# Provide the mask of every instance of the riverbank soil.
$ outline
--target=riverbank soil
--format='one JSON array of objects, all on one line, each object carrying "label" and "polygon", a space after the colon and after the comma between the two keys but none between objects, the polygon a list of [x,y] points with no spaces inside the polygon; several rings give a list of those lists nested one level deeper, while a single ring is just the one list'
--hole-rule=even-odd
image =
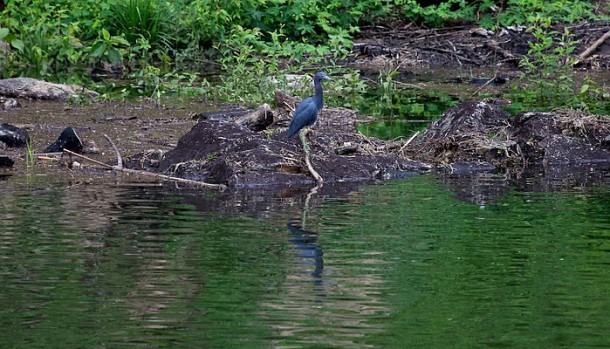
[{"label": "riverbank soil", "polygon": [[[507,69],[516,69],[521,58],[527,55],[530,48],[529,42],[536,42],[534,36],[524,27],[506,27],[494,32],[483,28],[470,25],[433,29],[419,29],[413,24],[397,24],[387,27],[371,28],[363,31],[355,41],[354,53],[351,63],[367,71],[390,67],[399,67],[399,71],[406,72],[412,67],[446,68],[464,67],[495,67]],[[571,41],[576,42],[574,55],[588,54],[577,63],[576,68],[583,68],[605,70],[610,68],[610,39],[598,42],[610,29],[610,22],[593,22],[592,23],[561,25],[553,27],[548,31],[557,33],[550,36],[556,39],[560,38],[566,28],[572,34]]]}]

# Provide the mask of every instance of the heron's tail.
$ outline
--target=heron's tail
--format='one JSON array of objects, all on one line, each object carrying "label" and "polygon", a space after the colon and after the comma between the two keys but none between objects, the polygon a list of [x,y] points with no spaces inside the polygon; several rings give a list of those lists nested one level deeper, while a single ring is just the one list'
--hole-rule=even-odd
[{"label": "heron's tail", "polygon": [[287,132],[287,138],[292,138],[299,130],[295,123],[291,123],[289,128]]}]

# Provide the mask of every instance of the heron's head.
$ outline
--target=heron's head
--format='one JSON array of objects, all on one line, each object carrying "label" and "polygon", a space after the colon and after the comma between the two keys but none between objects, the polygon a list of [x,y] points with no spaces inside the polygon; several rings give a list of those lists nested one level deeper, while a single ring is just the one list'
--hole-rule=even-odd
[{"label": "heron's head", "polygon": [[332,80],[326,73],[322,72],[317,72],[314,79],[319,80]]}]

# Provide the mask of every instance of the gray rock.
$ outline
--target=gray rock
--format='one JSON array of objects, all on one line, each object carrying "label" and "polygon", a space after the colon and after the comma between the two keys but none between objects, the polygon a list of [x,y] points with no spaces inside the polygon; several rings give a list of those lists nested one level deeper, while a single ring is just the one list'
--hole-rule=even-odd
[{"label": "gray rock", "polygon": [[71,97],[84,95],[90,97],[96,97],[100,94],[96,92],[77,85],[57,84],[30,78],[12,78],[0,80],[0,94],[7,97],[26,98],[57,100],[63,100]]}]

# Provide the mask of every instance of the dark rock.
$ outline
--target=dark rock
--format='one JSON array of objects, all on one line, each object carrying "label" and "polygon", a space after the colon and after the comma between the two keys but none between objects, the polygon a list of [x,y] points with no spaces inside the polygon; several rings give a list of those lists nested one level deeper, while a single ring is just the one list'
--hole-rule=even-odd
[{"label": "dark rock", "polygon": [[426,132],[419,136],[409,145],[408,149],[415,154],[415,158],[420,160],[434,163],[451,164],[457,163],[468,164],[474,168],[496,164],[498,151],[504,151],[515,142],[503,136],[509,125],[509,115],[500,109],[497,104],[484,101],[470,100],[461,103],[449,109],[442,118],[432,123]]},{"label": "dark rock", "polygon": [[24,128],[19,128],[15,126],[6,123],[0,124],[0,142],[4,143],[10,147],[22,147],[26,146],[30,139],[28,131]]},{"label": "dark rock", "polygon": [[14,164],[14,162],[10,157],[6,156],[0,156],[0,168],[8,168],[13,166]]},{"label": "dark rock", "polygon": [[527,165],[540,165],[544,167],[571,164],[604,163],[610,161],[610,151],[607,146],[607,136],[610,131],[610,120],[605,116],[590,115],[576,110],[560,110],[552,112],[529,112],[519,114],[512,120],[496,106],[484,102],[466,101],[448,110],[441,119],[433,123],[428,130],[409,145],[409,150],[414,152],[417,159],[447,166],[453,169],[459,164],[465,164],[474,168],[487,164],[497,168],[521,168]]},{"label": "dark rock", "polygon": [[56,141],[52,144],[46,148],[44,152],[48,153],[57,152],[61,152],[65,149],[78,153],[83,153],[83,144],[81,140],[78,136],[75,131],[72,127],[66,127],[62,132]]},{"label": "dark rock", "polygon": [[544,165],[561,165],[576,164],[591,163],[610,162],[610,150],[592,145],[583,139],[579,139],[559,134],[548,136],[538,144],[544,149],[543,162]]},{"label": "dark rock", "polygon": [[518,114],[511,123],[514,128],[513,134],[520,139],[529,140],[542,140],[552,135],[561,133],[561,128],[556,125],[554,121],[555,117],[555,114],[550,112],[527,112]]},{"label": "dark rock", "polygon": [[470,100],[461,103],[447,110],[441,119],[431,124],[424,138],[437,140],[448,137],[458,137],[491,129],[507,126],[508,124],[509,115],[500,109],[495,105],[484,101]]}]

